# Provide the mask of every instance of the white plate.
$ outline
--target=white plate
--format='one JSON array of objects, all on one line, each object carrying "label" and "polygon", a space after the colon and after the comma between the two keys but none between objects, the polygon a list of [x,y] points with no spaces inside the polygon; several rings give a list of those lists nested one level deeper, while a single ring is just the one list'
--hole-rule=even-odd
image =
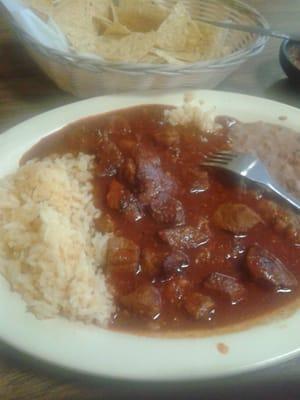
[{"label": "white plate", "polygon": [[[118,333],[57,318],[53,320],[38,320],[31,314],[26,312],[25,305],[18,295],[10,292],[5,280],[0,277],[0,338],[15,348],[46,361],[81,372],[106,377],[132,380],[177,381],[218,377],[256,369],[269,365],[300,353],[300,310],[283,321],[278,320],[240,332],[203,338],[183,339],[165,339],[140,337],[123,333]],[[0,177],[16,168],[21,155],[39,139],[79,118],[112,110],[144,103],[182,104],[182,93],[135,95],[101,97],[78,102],[46,113],[18,125],[0,136]],[[267,122],[280,123],[291,128],[300,130],[300,110],[279,103],[238,94],[209,91],[200,91],[195,94],[208,105],[216,106],[217,114],[231,115],[245,121],[263,120]],[[229,348],[229,354],[223,355],[218,352],[216,346],[220,342],[224,342]],[[278,117],[284,115],[288,117],[287,121],[279,122]]]}]

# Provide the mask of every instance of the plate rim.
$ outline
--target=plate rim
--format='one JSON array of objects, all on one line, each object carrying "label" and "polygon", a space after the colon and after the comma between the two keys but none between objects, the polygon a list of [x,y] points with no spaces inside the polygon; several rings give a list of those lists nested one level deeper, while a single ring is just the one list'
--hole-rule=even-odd
[{"label": "plate rim", "polygon": [[[142,100],[146,104],[155,104],[148,99],[163,99],[169,96],[174,96],[178,105],[186,90],[174,91],[155,91],[143,93],[131,93],[96,97],[79,101],[45,112],[27,120],[7,130],[0,135],[0,156],[3,151],[2,145],[10,147],[9,143],[11,138],[17,138],[22,131],[26,131],[31,125],[39,126],[50,117],[53,117],[53,126],[58,125],[58,121],[54,123],[56,117],[62,115],[59,126],[55,129],[47,130],[38,137],[42,138],[71,122],[93,115],[100,114],[107,111],[122,108],[112,105],[115,103],[125,102],[130,100],[139,105]],[[176,381],[184,382],[231,376],[264,368],[289,359],[300,353],[300,340],[297,348],[293,348],[283,354],[276,354],[272,357],[269,356],[265,359],[256,360],[257,362],[245,363],[241,366],[230,367],[227,362],[223,363],[224,359],[230,359],[230,355],[225,356],[218,354],[215,358],[220,361],[224,368],[217,371],[206,373],[203,370],[189,377],[188,376],[175,374],[168,376],[164,375],[160,372],[150,376],[143,377],[140,375],[124,373],[106,373],[102,371],[90,371],[85,368],[70,365],[69,361],[55,360],[37,354],[35,350],[29,351],[22,346],[12,342],[3,338],[3,334],[0,326],[0,338],[2,342],[31,357],[38,360],[79,373],[109,379],[114,379],[130,381],[165,382],[172,382]],[[286,114],[300,113],[300,109],[278,102],[258,97],[224,91],[200,90],[196,90],[192,92],[197,96],[211,97],[218,96],[222,97],[227,96],[229,102],[241,99],[241,104],[245,101],[255,102],[259,107],[259,103],[269,107],[282,108]],[[170,339],[174,343],[179,341],[181,342],[185,340],[198,342],[204,338],[179,339]],[[99,101],[99,111],[96,113],[89,113],[87,109],[91,105],[93,110],[97,103]],[[287,126],[291,122],[276,120],[279,125]],[[238,335],[240,333],[230,333],[221,336],[221,338],[234,335]],[[85,115],[75,115],[80,108],[86,111],[81,111]],[[102,101],[107,102],[104,107],[105,111],[100,109]],[[129,334],[121,334],[121,336],[126,336],[135,337]],[[157,104],[167,104],[164,102],[156,101]],[[157,339],[160,341],[165,341],[169,339]],[[1,167],[0,165],[0,177],[2,176]],[[216,337],[214,335],[208,338],[211,339]],[[32,143],[24,147],[31,147]],[[300,320],[300,311],[297,319]],[[252,328],[255,330],[261,328],[257,327]],[[109,335],[113,332],[106,331]],[[144,338],[147,342],[150,338]],[[218,340],[213,339],[217,344]],[[267,328],[273,324],[268,324]],[[0,293],[2,288],[0,284]],[[63,121],[67,121],[63,125]]]}]

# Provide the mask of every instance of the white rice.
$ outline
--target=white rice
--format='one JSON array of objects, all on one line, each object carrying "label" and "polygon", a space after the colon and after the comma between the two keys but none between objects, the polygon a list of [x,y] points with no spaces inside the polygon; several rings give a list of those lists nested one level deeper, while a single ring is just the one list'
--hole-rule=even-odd
[{"label": "white rice", "polygon": [[196,100],[192,92],[186,92],[184,95],[184,100],[182,105],[177,107],[170,110],[166,110],[164,113],[165,118],[167,122],[174,126],[179,125],[185,126],[192,125],[197,126],[203,132],[208,133],[212,133],[219,129],[220,125],[215,122],[216,114],[215,108],[206,109],[206,108],[201,101],[201,108],[200,103]]},{"label": "white rice", "polygon": [[81,154],[76,157],[69,155],[47,158],[40,161],[30,161],[16,172],[0,181],[0,271],[10,283],[12,289],[22,295],[29,309],[39,318],[48,318],[61,315],[73,320],[79,320],[90,323],[96,323],[103,326],[107,324],[114,309],[113,301],[106,284],[102,270],[108,236],[95,232],[93,222],[100,212],[93,205],[91,178],[92,174],[93,157]]}]

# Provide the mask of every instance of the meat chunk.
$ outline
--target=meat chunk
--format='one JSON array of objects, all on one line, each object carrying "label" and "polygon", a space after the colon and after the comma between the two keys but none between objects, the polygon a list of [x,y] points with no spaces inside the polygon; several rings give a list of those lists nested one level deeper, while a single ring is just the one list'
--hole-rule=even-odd
[{"label": "meat chunk", "polygon": [[213,216],[213,220],[215,224],[220,228],[235,234],[241,234],[246,233],[257,224],[262,221],[259,215],[247,206],[243,204],[235,203],[225,203],[220,205],[216,211]]},{"label": "meat chunk", "polygon": [[180,273],[190,265],[189,257],[183,252],[179,250],[175,250],[170,254],[166,257],[163,263],[163,267],[164,273],[168,276],[172,276],[172,275]]},{"label": "meat chunk", "polygon": [[123,166],[122,167],[122,175],[127,182],[131,185],[132,185],[135,183],[136,173],[136,166],[134,160],[131,158],[127,158],[124,162]]},{"label": "meat chunk", "polygon": [[190,193],[194,194],[198,194],[207,191],[209,188],[209,176],[207,171],[199,169],[190,169],[189,172],[189,178],[191,183],[190,186]]},{"label": "meat chunk", "polygon": [[120,183],[117,180],[113,179],[109,187],[107,195],[107,203],[110,208],[114,210],[117,210],[123,213],[125,217],[131,222],[136,222],[140,220],[143,216],[143,212],[141,207],[136,197],[132,194]]},{"label": "meat chunk", "polygon": [[300,217],[290,212],[287,212],[286,215],[280,215],[275,221],[274,226],[275,230],[276,230],[281,233],[290,240],[297,244],[300,244]]},{"label": "meat chunk", "polygon": [[124,137],[119,139],[118,144],[119,147],[122,151],[130,154],[133,155],[135,154],[138,146],[138,142],[137,142],[136,138],[128,138]]},{"label": "meat chunk", "polygon": [[197,253],[195,259],[195,263],[200,265],[206,263],[210,261],[212,257],[212,253],[211,249],[206,246],[202,246]]},{"label": "meat chunk", "polygon": [[142,208],[138,200],[135,196],[128,192],[126,192],[122,198],[121,201],[121,206],[120,210],[124,215],[127,220],[131,222],[136,222],[142,219],[144,215],[143,212]]},{"label": "meat chunk", "polygon": [[110,233],[114,231],[115,225],[113,220],[112,219],[109,214],[103,213],[100,217],[95,220],[95,226],[97,230],[103,233]]},{"label": "meat chunk", "polygon": [[108,241],[107,252],[107,267],[109,271],[116,270],[125,270],[131,273],[136,273],[139,263],[140,254],[140,250],[138,246],[132,241],[121,237],[113,237]]},{"label": "meat chunk", "polygon": [[160,313],[161,309],[161,298],[159,290],[151,284],[147,284],[138,288],[130,294],[123,296],[120,299],[121,304],[131,311],[138,315],[145,317],[152,318],[156,317]]},{"label": "meat chunk", "polygon": [[150,211],[153,218],[158,222],[166,224],[183,225],[185,222],[185,215],[182,203],[178,200],[177,200],[172,197],[166,197],[162,195],[158,195],[157,197],[151,200],[150,205]]},{"label": "meat chunk", "polygon": [[242,238],[238,237],[234,237],[233,242],[233,246],[231,250],[230,251],[231,255],[230,253],[232,259],[239,259],[246,251],[246,246]]},{"label": "meat chunk", "polygon": [[246,294],[246,290],[244,286],[234,277],[217,272],[212,272],[209,276],[204,282],[204,286],[209,289],[213,290],[230,298],[232,304],[236,304],[244,300]]},{"label": "meat chunk", "polygon": [[197,228],[189,226],[184,227],[180,227],[172,229],[166,229],[159,232],[160,238],[167,243],[173,248],[185,248],[187,249],[196,248],[203,244],[207,242],[208,238],[208,235]]},{"label": "meat chunk", "polygon": [[165,242],[169,244],[173,248],[186,249],[197,248],[202,245],[206,243],[209,239],[210,233],[206,219],[201,219],[197,227],[188,226],[162,230],[159,233],[160,238]]},{"label": "meat chunk", "polygon": [[168,125],[164,127],[164,129],[154,133],[153,137],[154,137],[155,141],[163,146],[168,148],[174,146],[178,146],[180,142],[180,133],[176,127],[174,126]]},{"label": "meat chunk", "polygon": [[210,232],[208,218],[203,216],[201,216],[198,220],[198,224],[197,226],[199,230],[200,230],[208,236],[210,236]]},{"label": "meat chunk", "polygon": [[123,161],[123,156],[116,144],[108,139],[107,135],[104,135],[101,139],[99,145],[99,150],[97,150],[96,159],[96,174],[99,176],[112,176],[116,175],[118,170],[122,164],[124,160]]},{"label": "meat chunk", "polygon": [[279,211],[279,208],[277,204],[272,201],[263,199],[259,204],[261,215],[269,222],[273,222]]},{"label": "meat chunk", "polygon": [[169,303],[173,305],[180,306],[187,291],[190,287],[190,283],[188,280],[181,276],[174,276],[173,278],[167,281],[164,287],[164,298],[166,298]]},{"label": "meat chunk", "polygon": [[300,243],[300,217],[292,212],[283,209],[273,202],[274,201],[265,200],[261,202],[260,207],[263,216],[274,228],[278,233],[282,234],[289,239],[296,243]]},{"label": "meat chunk", "polygon": [[113,179],[110,184],[106,198],[108,206],[112,209],[115,210],[120,210],[124,196],[125,196],[126,190],[124,186],[115,179]]},{"label": "meat chunk", "polygon": [[189,294],[184,298],[184,307],[187,312],[193,319],[198,320],[211,320],[215,312],[215,304],[211,297],[202,294],[198,292],[193,292]]},{"label": "meat chunk", "polygon": [[155,248],[144,248],[142,251],[141,260],[142,272],[146,274],[148,276],[152,278],[160,274],[163,261],[165,257],[165,252]]},{"label": "meat chunk", "polygon": [[260,283],[273,288],[278,291],[285,291],[290,290],[297,286],[297,281],[295,277],[285,266],[278,258],[271,253],[265,249],[257,245],[256,245],[249,248],[246,258],[246,262],[248,270],[253,279]]},{"label": "meat chunk", "polygon": [[167,172],[163,171],[160,160],[159,156],[150,150],[140,146],[136,159],[137,167],[137,178],[139,185],[140,198],[142,202],[146,205],[150,204],[151,201],[160,194],[164,194],[166,197],[170,196],[176,192],[177,185],[174,178]]}]

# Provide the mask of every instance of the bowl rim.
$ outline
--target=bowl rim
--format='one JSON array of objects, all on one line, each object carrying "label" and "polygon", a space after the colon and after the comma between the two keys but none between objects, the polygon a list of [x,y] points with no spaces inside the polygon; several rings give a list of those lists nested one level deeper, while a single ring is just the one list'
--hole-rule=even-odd
[{"label": "bowl rim", "polygon": [[294,70],[298,72],[299,76],[300,74],[300,68],[297,67],[292,61],[289,54],[289,50],[290,46],[297,43],[300,50],[300,43],[292,40],[290,39],[286,39],[282,41],[280,48],[280,52],[285,58],[293,68]]},{"label": "bowl rim", "polygon": [[[200,69],[208,69],[210,70],[221,69],[225,67],[231,67],[240,64],[249,58],[261,52],[269,39],[267,36],[257,36],[256,40],[248,46],[238,50],[224,57],[217,58],[204,61],[199,61],[192,63],[185,63],[180,65],[170,64],[129,63],[119,62],[113,62],[99,59],[99,57],[89,54],[85,55],[58,50],[42,44],[39,41],[16,24],[8,11],[11,21],[11,25],[23,42],[28,44],[46,56],[64,64],[75,64],[79,67],[94,71],[113,70],[120,72],[126,72],[145,73],[149,72],[156,73],[167,74],[187,72],[193,72]],[[239,0],[225,0],[225,5],[230,8],[235,8],[247,14],[251,14],[254,18],[262,27],[267,29],[270,27],[268,22],[264,16],[255,8]],[[216,0],[218,3],[222,0]]]}]

